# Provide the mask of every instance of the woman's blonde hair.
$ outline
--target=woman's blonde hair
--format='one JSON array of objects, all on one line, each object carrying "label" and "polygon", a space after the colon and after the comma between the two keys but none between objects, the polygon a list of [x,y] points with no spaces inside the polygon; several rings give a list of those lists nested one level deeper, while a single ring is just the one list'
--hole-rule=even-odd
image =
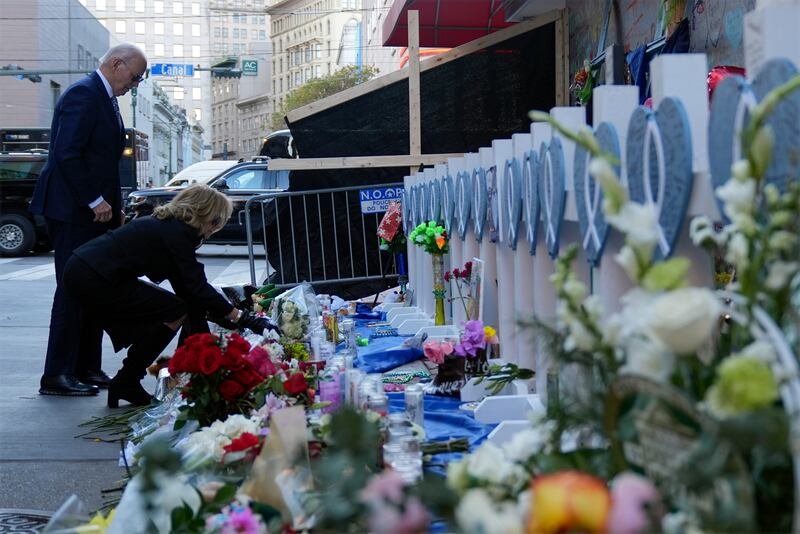
[{"label": "woman's blonde hair", "polygon": [[203,224],[219,219],[221,227],[230,217],[233,210],[231,201],[223,194],[212,188],[202,184],[193,184],[184,189],[179,193],[168,203],[155,208],[153,216],[161,220],[170,219],[178,219],[199,230],[202,229]]}]

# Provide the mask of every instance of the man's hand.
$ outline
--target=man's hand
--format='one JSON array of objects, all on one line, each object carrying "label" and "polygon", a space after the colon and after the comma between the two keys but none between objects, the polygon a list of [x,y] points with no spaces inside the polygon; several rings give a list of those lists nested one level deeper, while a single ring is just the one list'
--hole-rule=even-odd
[{"label": "man's hand", "polygon": [[94,213],[94,222],[99,222],[104,223],[110,221],[113,214],[112,207],[105,200],[92,209]]},{"label": "man's hand", "polygon": [[120,226],[125,224],[126,220],[126,215],[124,210],[121,210],[120,213]]}]

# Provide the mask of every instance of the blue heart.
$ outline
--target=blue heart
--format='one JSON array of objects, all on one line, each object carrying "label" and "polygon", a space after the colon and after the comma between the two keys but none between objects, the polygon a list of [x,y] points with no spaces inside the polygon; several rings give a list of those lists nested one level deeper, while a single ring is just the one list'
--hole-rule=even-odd
[{"label": "blue heart", "polygon": [[542,144],[540,155],[539,186],[541,209],[545,234],[545,242],[549,253],[552,258],[557,258],[559,251],[560,230],[563,220],[566,202],[564,152],[560,140],[554,137],[548,145]]},{"label": "blue heart", "polygon": [[506,236],[511,249],[516,251],[518,236],[518,232],[522,209],[522,172],[519,160],[515,157],[505,162],[504,175],[504,194],[505,198],[503,204],[507,214],[507,220],[508,224]]},{"label": "blue heart", "polygon": [[539,170],[540,166],[538,153],[534,150],[530,150],[524,157],[522,166],[523,172],[523,177],[522,181],[523,187],[524,217],[526,224],[526,231],[530,254],[535,255],[536,246],[538,234],[540,214]]}]

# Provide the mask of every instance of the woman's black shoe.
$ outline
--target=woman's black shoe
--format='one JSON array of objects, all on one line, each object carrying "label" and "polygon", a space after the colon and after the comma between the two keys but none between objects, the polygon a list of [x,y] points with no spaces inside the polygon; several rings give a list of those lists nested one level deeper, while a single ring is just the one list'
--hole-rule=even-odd
[{"label": "woman's black shoe", "polygon": [[119,408],[119,400],[124,400],[132,405],[139,406],[147,406],[151,404],[153,398],[138,382],[134,384],[121,384],[117,382],[115,377],[112,381],[108,391],[108,401],[107,403],[109,408]]}]

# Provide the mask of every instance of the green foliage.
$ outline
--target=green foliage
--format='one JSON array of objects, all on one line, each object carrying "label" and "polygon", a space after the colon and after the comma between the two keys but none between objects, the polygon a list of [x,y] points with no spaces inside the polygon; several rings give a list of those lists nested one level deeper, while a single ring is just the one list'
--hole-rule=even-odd
[{"label": "green foliage", "polygon": [[523,368],[511,363],[503,365],[491,365],[486,375],[478,378],[475,382],[476,386],[485,380],[488,382],[487,387],[491,395],[497,395],[505,387],[516,379],[525,380],[535,377],[535,372],[529,369]]},{"label": "green foliage", "polygon": [[328,447],[325,456],[311,466],[316,488],[324,488],[324,491],[314,494],[307,504],[310,513],[316,514],[319,528],[323,531],[343,532],[348,531],[365,531],[365,525],[360,524],[360,518],[365,514],[365,507],[360,498],[360,494],[374,473],[378,471],[378,452],[380,448],[380,431],[377,423],[369,420],[363,415],[349,408],[345,408],[333,413],[327,438]]},{"label": "green foliage", "polygon": [[285,129],[284,117],[287,112],[317,101],[372,79],[378,74],[379,70],[371,66],[362,66],[348,65],[329,75],[313,79],[289,93],[279,110],[272,115],[271,120],[272,130]]},{"label": "green foliage", "polygon": [[423,223],[419,225],[410,233],[409,238],[413,244],[424,249],[425,252],[432,255],[446,255],[449,251],[449,237],[443,226],[437,225],[437,221],[430,221],[427,223]]}]

